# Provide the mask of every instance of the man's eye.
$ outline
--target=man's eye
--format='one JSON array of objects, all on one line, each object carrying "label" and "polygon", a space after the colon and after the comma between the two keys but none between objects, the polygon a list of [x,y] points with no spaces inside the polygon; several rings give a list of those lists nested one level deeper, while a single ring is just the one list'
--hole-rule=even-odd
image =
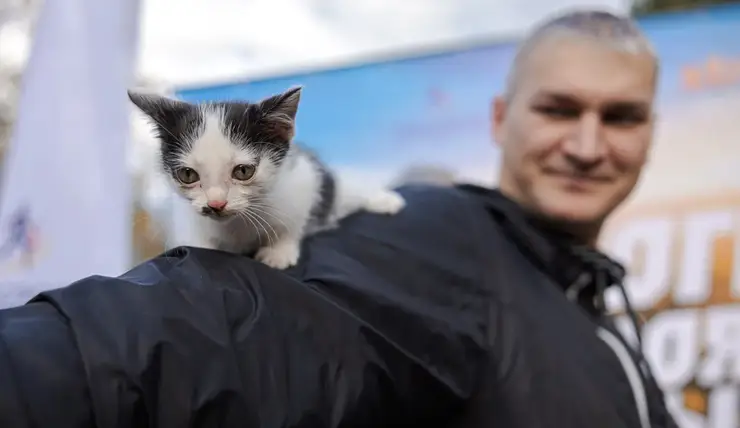
[{"label": "man's eye", "polygon": [[602,116],[602,120],[604,124],[608,125],[621,126],[631,126],[643,124],[646,120],[645,115],[634,113],[621,112],[617,112],[611,113],[607,112]]},{"label": "man's eye", "polygon": [[549,118],[562,120],[565,119],[574,119],[580,117],[580,112],[578,109],[569,107],[549,106],[539,106],[534,108],[537,112]]}]

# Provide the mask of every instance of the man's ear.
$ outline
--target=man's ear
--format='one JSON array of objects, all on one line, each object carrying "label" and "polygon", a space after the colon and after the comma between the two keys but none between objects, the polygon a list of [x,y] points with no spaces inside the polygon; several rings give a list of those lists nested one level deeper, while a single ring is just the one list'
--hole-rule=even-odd
[{"label": "man's ear", "polygon": [[645,157],[645,164],[651,161],[651,155],[653,152],[651,149],[655,141],[655,137],[657,132],[658,116],[657,112],[652,112],[650,117],[648,126],[650,127],[650,137],[648,147],[645,148],[646,152]]},{"label": "man's ear", "polygon": [[505,140],[505,129],[504,124],[508,111],[508,100],[503,96],[496,96],[492,101],[490,115],[491,137],[498,146]]}]

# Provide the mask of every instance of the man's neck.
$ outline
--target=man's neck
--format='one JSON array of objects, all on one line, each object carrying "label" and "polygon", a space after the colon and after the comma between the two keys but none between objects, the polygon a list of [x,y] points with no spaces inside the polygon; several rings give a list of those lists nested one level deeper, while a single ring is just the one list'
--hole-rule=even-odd
[{"label": "man's neck", "polygon": [[530,214],[533,222],[543,229],[559,234],[567,235],[573,240],[574,244],[582,245],[596,249],[601,230],[603,225],[602,221],[588,224],[560,221],[548,218],[530,207],[527,203],[519,198],[517,192],[511,191],[503,185],[498,188],[503,195],[515,202],[526,212]]}]

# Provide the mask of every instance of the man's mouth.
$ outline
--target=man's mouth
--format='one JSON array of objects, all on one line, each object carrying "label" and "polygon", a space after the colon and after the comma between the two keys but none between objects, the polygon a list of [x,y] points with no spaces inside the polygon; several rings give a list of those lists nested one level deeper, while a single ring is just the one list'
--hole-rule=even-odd
[{"label": "man's mouth", "polygon": [[576,183],[580,183],[585,184],[591,183],[595,184],[608,182],[611,181],[611,177],[603,174],[587,174],[568,172],[558,171],[554,170],[552,171],[548,171],[548,174]]}]

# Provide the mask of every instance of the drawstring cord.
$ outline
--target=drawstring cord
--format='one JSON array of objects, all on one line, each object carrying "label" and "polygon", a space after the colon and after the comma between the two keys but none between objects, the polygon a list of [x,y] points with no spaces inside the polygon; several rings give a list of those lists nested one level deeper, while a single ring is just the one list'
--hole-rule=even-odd
[{"label": "drawstring cord", "polygon": [[598,269],[595,283],[597,291],[594,303],[599,312],[606,313],[605,294],[609,285],[614,285],[619,289],[624,301],[625,307],[625,312],[629,318],[635,331],[639,350],[642,351],[643,347],[641,328],[641,324],[638,316],[631,303],[622,278],[612,278],[615,280],[613,284],[609,284],[610,280],[608,273],[603,269]]},{"label": "drawstring cord", "polygon": [[[583,258],[583,253],[579,251],[582,259],[589,265],[595,268],[596,272],[594,279],[594,284],[596,288],[596,294],[594,298],[594,305],[601,314],[606,313],[605,300],[605,292],[610,285],[614,285],[619,289],[624,301],[625,312],[629,318],[634,328],[638,347],[636,354],[637,364],[646,382],[650,383],[654,389],[659,390],[657,383],[643,352],[643,344],[640,320],[631,302],[624,284],[625,271],[622,267],[605,256],[590,250],[587,256]],[[653,408],[657,421],[670,421],[667,408],[664,404]]]},{"label": "drawstring cord", "polygon": [[621,280],[615,284],[620,291],[624,301],[625,305],[625,311],[629,317],[634,327],[639,348],[641,358],[643,358],[642,355],[643,346],[640,322],[638,316],[631,303],[625,286]]},{"label": "drawstring cord", "polygon": [[[614,285],[619,289],[624,301],[625,312],[629,319],[634,329],[637,341],[638,349],[637,356],[639,365],[645,376],[653,376],[643,354],[643,345],[640,320],[630,301],[624,282],[626,272],[623,267],[603,254],[588,247],[578,246],[571,248],[573,254],[577,257],[594,272],[593,281],[595,288],[595,292],[593,304],[598,313],[603,314],[607,312],[605,301],[605,294],[608,287]],[[590,277],[587,272],[585,277]],[[580,285],[581,289],[584,285]]]},{"label": "drawstring cord", "polygon": [[[638,352],[636,352],[638,366],[642,372],[646,382],[650,383],[654,389],[658,390],[660,389],[643,352],[643,343],[639,318],[631,303],[622,278],[618,278],[613,284],[619,288],[624,301],[625,311],[629,318],[634,328],[638,345]],[[652,408],[659,413],[655,417],[663,423],[670,420],[667,408],[663,402],[662,405]],[[604,299],[603,296],[607,286],[605,281],[599,288],[598,292],[601,296],[601,301],[603,306]],[[603,280],[608,281],[607,275],[603,274]]]}]

